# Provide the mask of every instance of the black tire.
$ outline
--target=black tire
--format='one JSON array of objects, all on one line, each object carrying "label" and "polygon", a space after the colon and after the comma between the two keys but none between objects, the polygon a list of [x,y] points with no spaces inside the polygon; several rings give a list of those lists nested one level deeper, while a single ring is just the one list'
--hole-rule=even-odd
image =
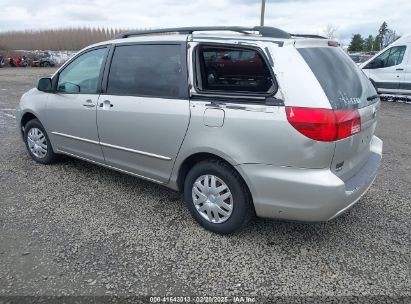
[{"label": "black tire", "polygon": [[[54,153],[53,149],[50,142],[49,138],[44,128],[38,119],[32,119],[25,124],[23,137],[26,147],[27,150],[32,159],[39,163],[44,164],[51,164],[57,161],[58,157],[58,155]],[[36,128],[38,129],[44,134],[46,146],[47,146],[47,152],[44,157],[39,157],[32,152],[29,147],[28,138],[29,133],[32,128]]]},{"label": "black tire", "polygon": [[[229,165],[223,161],[214,159],[207,159],[209,160],[202,161],[193,166],[186,176],[184,186],[184,196],[187,207],[194,218],[203,228],[219,234],[229,234],[238,230],[249,222],[255,214],[252,201],[251,196],[246,185],[239,174]],[[232,196],[232,212],[228,219],[221,223],[214,223],[205,219],[196,208],[193,201],[192,189],[195,181],[203,175],[214,175],[223,181],[228,187]]]}]

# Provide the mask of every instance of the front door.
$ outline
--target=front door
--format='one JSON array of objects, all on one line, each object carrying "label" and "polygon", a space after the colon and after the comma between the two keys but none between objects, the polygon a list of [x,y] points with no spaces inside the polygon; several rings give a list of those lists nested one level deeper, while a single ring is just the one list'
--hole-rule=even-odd
[{"label": "front door", "polygon": [[400,94],[411,96],[411,49],[411,44],[407,44],[407,50],[404,56],[403,61],[404,65],[400,79]]},{"label": "front door", "polygon": [[103,163],[104,159],[99,143],[96,120],[96,107],[99,95],[98,90],[102,66],[107,53],[107,46],[102,48],[94,49],[87,51],[76,58],[61,71],[59,72],[56,92],[49,96],[47,107],[47,128],[51,131],[50,134],[54,149],[58,152],[63,152],[72,155]]},{"label": "front door", "polygon": [[101,95],[98,102],[97,119],[100,141],[107,165],[162,183],[168,182],[174,162],[188,127],[190,112],[188,94],[186,59],[186,47],[185,43],[164,44],[132,44],[116,46],[110,66],[107,82],[103,82],[106,87],[106,93]]},{"label": "front door", "polygon": [[388,49],[370,62],[364,68],[370,79],[374,81],[380,93],[391,93],[395,94],[399,92],[401,79],[405,66],[403,60],[404,54],[406,50],[406,45],[402,46],[394,46]]}]

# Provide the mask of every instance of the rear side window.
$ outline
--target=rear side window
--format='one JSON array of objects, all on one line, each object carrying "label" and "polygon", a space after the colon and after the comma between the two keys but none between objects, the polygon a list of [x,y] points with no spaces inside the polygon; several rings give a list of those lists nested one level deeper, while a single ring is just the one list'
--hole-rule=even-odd
[{"label": "rear side window", "polygon": [[377,101],[378,99],[367,100],[367,98],[376,94],[375,90],[370,82],[365,75],[355,64],[340,48],[332,47],[314,47],[312,48],[299,48],[298,50],[316,77],[329,100],[332,107],[336,109],[361,108]]},{"label": "rear side window", "polygon": [[181,98],[187,95],[187,77],[183,63],[181,46],[168,44],[151,45],[139,44],[141,45],[133,45],[117,46],[114,52],[109,74],[107,88],[107,94],[115,95],[146,96],[176,98]]},{"label": "rear side window", "polygon": [[263,57],[257,50],[245,48],[239,48],[207,46],[199,46],[197,53],[197,88],[201,91],[216,91],[224,93],[230,93],[234,92],[245,93],[265,93],[272,92],[276,86],[269,69]]}]

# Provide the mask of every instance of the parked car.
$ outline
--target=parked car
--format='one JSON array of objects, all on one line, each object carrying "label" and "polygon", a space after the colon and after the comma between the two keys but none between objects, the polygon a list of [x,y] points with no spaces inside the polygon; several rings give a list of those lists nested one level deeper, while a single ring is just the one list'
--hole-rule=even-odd
[{"label": "parked car", "polygon": [[411,95],[411,34],[404,36],[388,46],[360,66],[376,88],[379,93],[399,95]]},{"label": "parked car", "polygon": [[255,52],[247,50],[233,50],[229,49],[225,50],[216,56],[212,55],[210,57],[209,53],[214,54],[215,52],[215,48],[204,49],[202,53],[205,59],[208,58],[207,63],[207,80],[209,84],[214,86],[231,84],[244,85],[243,81],[247,81],[246,85],[250,85],[253,81],[257,86],[262,81],[263,81],[270,77],[269,71],[265,66],[263,60],[259,54]]},{"label": "parked car", "polygon": [[[52,77],[40,79],[37,86],[23,95],[17,111],[17,121],[29,154],[37,163],[50,164],[61,154],[68,155],[148,180],[182,192],[189,210],[196,221],[205,228],[218,233],[232,233],[255,216],[305,221],[326,221],[335,218],[353,206],[366,192],[375,178],[382,157],[382,141],[374,135],[380,101],[370,81],[334,41],[293,35],[272,27],[212,27],[167,29],[125,33],[113,40],[95,44],[80,51],[60,68]],[[217,82],[209,82],[211,62],[223,63],[227,59],[217,58],[219,54],[245,54],[258,61],[253,65],[243,62],[226,68],[219,66]],[[267,80],[256,86],[255,80],[260,78]],[[180,34],[158,35],[166,32]]]},{"label": "parked car", "polygon": [[5,66],[5,62],[4,57],[3,55],[0,55],[0,68],[4,66]]},{"label": "parked car", "polygon": [[34,60],[32,63],[33,66],[38,67],[53,67],[57,64],[51,59],[49,58],[41,58],[37,60]]},{"label": "parked car", "polygon": [[7,60],[10,67],[27,67],[28,65],[28,60],[26,56],[16,56],[15,58],[11,57],[7,58],[9,59]]},{"label": "parked car", "polygon": [[351,53],[353,54],[349,54],[350,58],[358,65],[366,61],[372,57],[373,56],[369,54],[359,53]]},{"label": "parked car", "polygon": [[20,67],[28,67],[28,58],[25,56],[21,56],[19,57]]},{"label": "parked car", "polygon": [[10,67],[16,67],[16,63],[14,59],[15,58],[9,57],[8,57],[7,61]]}]

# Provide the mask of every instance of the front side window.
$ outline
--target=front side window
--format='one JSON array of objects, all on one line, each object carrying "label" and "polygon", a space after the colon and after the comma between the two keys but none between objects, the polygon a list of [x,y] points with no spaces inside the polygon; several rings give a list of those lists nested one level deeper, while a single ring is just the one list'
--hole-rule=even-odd
[{"label": "front side window", "polygon": [[108,48],[102,48],[87,52],[81,55],[69,64],[59,75],[57,87],[57,92],[68,93],[75,93],[92,94],[97,93],[98,81],[100,74],[100,70]]},{"label": "front side window", "polygon": [[390,49],[390,54],[386,61],[384,63],[384,67],[388,67],[398,65],[402,62],[406,47],[404,46],[397,46],[399,47],[394,47]]},{"label": "front side window", "polygon": [[390,48],[381,54],[369,63],[365,68],[366,69],[384,68],[393,66],[401,64],[403,59],[406,48],[406,46],[396,46]]},{"label": "front side window", "polygon": [[274,82],[269,69],[261,54],[256,50],[247,48],[204,46],[199,46],[197,53],[197,88],[201,91],[216,91],[224,93],[268,93],[274,90]]},{"label": "front side window", "polygon": [[141,45],[133,45],[117,46],[114,53],[110,69],[107,88],[107,94],[118,95],[144,96],[161,97],[177,98],[187,94],[187,76],[183,68],[183,64],[181,58],[181,50],[180,45],[165,44],[153,45],[139,44]]}]

